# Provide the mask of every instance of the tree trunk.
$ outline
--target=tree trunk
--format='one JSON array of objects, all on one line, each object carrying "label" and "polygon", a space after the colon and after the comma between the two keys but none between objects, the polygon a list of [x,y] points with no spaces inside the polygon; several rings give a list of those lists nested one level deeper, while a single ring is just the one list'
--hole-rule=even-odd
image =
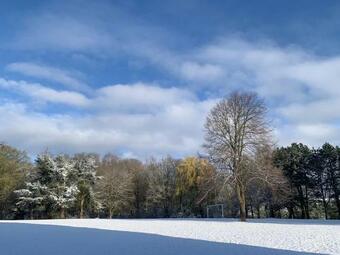
[{"label": "tree trunk", "polygon": [[306,185],[305,187],[305,191],[306,195],[305,202],[305,208],[306,218],[309,219],[310,219],[309,208],[309,204],[308,189]]},{"label": "tree trunk", "polygon": [[293,205],[290,203],[287,205],[288,214],[288,218],[291,219],[295,218]]},{"label": "tree trunk", "polygon": [[30,219],[33,220],[34,218],[33,209],[30,209]]},{"label": "tree trunk", "polygon": [[164,209],[164,216],[165,218],[169,218],[170,216],[169,209],[170,208],[166,205]]},{"label": "tree trunk", "polygon": [[[332,171],[331,174],[331,183],[332,189],[334,193],[335,203],[337,208],[338,214],[338,219],[340,219],[340,198],[339,200],[340,193],[338,187],[338,183],[336,179],[336,177],[334,171]],[[339,165],[339,162],[338,163]]]},{"label": "tree trunk", "polygon": [[253,207],[254,206],[250,205],[251,217],[254,218],[254,212]]},{"label": "tree trunk", "polygon": [[258,205],[257,208],[257,218],[261,218],[260,205]]},{"label": "tree trunk", "polygon": [[327,204],[324,200],[323,202],[324,208],[325,218],[327,221],[328,217],[328,213]]},{"label": "tree trunk", "polygon": [[84,215],[84,197],[81,197],[80,204],[80,219],[82,219]]},{"label": "tree trunk", "polygon": [[335,195],[335,199],[338,212],[338,219],[340,219],[340,205],[339,194],[336,193]]},{"label": "tree trunk", "polygon": [[61,208],[60,213],[60,218],[63,219],[65,218],[65,209],[63,208]]},{"label": "tree trunk", "polygon": [[305,204],[304,197],[303,193],[302,188],[303,187],[299,186],[297,188],[299,196],[299,199],[301,211],[301,218],[304,219],[306,218]]},{"label": "tree trunk", "polygon": [[323,190],[322,191],[322,198],[324,210],[325,218],[327,221],[328,217],[328,207],[325,196]]},{"label": "tree trunk", "polygon": [[322,184],[321,180],[319,180],[320,184],[320,190],[322,195],[322,199],[324,211],[326,221],[328,218],[328,205],[326,200],[326,196],[323,188],[323,184]]},{"label": "tree trunk", "polygon": [[111,207],[109,210],[109,218],[112,219],[113,213],[113,211]]},{"label": "tree trunk", "polygon": [[237,182],[236,186],[237,194],[239,202],[240,210],[240,221],[246,221],[246,207],[245,194],[245,190],[243,185],[239,182]]},{"label": "tree trunk", "polygon": [[269,214],[270,218],[275,218],[275,212],[273,207],[272,204],[270,204],[268,205],[269,209]]}]

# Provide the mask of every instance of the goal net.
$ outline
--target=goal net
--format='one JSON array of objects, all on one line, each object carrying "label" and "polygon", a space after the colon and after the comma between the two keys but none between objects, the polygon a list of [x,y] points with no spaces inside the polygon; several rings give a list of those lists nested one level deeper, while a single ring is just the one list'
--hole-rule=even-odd
[{"label": "goal net", "polygon": [[207,208],[207,218],[224,218],[224,208],[223,204],[214,204],[212,205],[208,205]]}]

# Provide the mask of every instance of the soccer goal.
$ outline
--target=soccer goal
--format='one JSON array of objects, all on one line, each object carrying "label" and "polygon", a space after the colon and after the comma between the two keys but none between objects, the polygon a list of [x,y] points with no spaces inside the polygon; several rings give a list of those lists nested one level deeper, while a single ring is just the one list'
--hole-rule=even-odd
[{"label": "soccer goal", "polygon": [[207,218],[224,218],[224,205],[222,204],[214,204],[212,205],[208,205],[207,208]]}]

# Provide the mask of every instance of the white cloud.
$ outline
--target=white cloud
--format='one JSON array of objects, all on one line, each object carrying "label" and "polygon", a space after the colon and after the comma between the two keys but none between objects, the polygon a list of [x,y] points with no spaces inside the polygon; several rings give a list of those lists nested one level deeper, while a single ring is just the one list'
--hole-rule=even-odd
[{"label": "white cloud", "polygon": [[340,135],[337,131],[340,123],[340,115],[337,110],[340,106],[339,100],[340,92],[339,86],[340,76],[340,56],[322,57],[298,47],[280,47],[268,41],[260,42],[251,42],[233,38],[222,39],[182,56],[184,61],[191,61],[202,66],[212,66],[222,71],[217,75],[206,73],[206,77],[212,78],[203,80],[199,75],[192,75],[191,79],[195,79],[196,89],[200,91],[208,91],[217,96],[222,93],[226,93],[233,89],[248,89],[256,91],[265,98],[270,108],[271,116],[279,120],[275,127],[279,140],[279,144],[287,144],[287,142],[300,141],[315,146],[327,141],[340,141]]},{"label": "white cloud", "polygon": [[185,79],[189,80],[198,81],[196,80],[203,81],[213,81],[223,77],[224,72],[220,66],[211,64],[201,64],[194,62],[184,62],[181,67],[180,73]]},{"label": "white cloud", "polygon": [[0,88],[8,90],[12,92],[18,92],[26,96],[32,97],[36,100],[43,102],[59,103],[73,106],[84,107],[89,105],[90,101],[87,97],[82,94],[76,92],[68,91],[58,91],[44,86],[39,84],[28,83],[24,81],[19,81],[7,80],[0,77]]},{"label": "white cloud", "polygon": [[303,122],[307,123],[320,122],[325,122],[323,123],[331,122],[340,121],[340,112],[335,109],[340,109],[340,101],[335,97],[330,97],[332,98],[316,100],[311,102],[298,102],[283,106],[277,110],[283,116],[293,122]]},{"label": "white cloud", "polygon": [[[74,53],[93,54],[97,56],[110,58],[114,54],[124,54],[167,71],[183,84],[188,84],[188,89],[174,88],[162,88],[144,83],[111,85],[92,92],[90,98],[85,99],[86,103],[79,104],[100,112],[96,119],[100,124],[92,130],[102,130],[104,126],[117,121],[125,125],[125,129],[118,132],[116,127],[111,128],[119,133],[119,137],[131,136],[136,139],[134,145],[138,147],[137,139],[142,144],[148,144],[151,135],[154,142],[151,146],[157,146],[155,140],[162,141],[163,147],[169,140],[181,137],[182,146],[185,140],[185,148],[193,148],[199,135],[191,136],[186,140],[179,132],[188,132],[187,129],[197,130],[202,123],[196,110],[202,103],[190,90],[217,98],[222,96],[233,89],[248,89],[256,91],[265,98],[271,108],[271,115],[280,120],[276,128],[280,144],[297,139],[312,145],[324,140],[340,140],[340,135],[334,132],[340,117],[336,109],[340,107],[339,102],[340,56],[322,57],[297,46],[281,47],[270,41],[262,41],[252,42],[233,37],[222,38],[205,45],[182,52],[171,50],[164,38],[169,38],[162,32],[145,24],[139,25],[136,20],[116,10],[111,6],[99,10],[116,13],[113,15],[103,15],[97,19],[96,15],[87,15],[72,17],[69,12],[63,14],[47,11],[29,19],[17,39],[17,46],[24,49],[63,50]],[[69,73],[60,73],[25,63],[18,63],[8,67],[24,74],[65,84],[74,89],[77,85],[77,79]],[[171,129],[176,130],[176,135],[165,134],[165,126],[159,126],[159,122],[166,123]],[[154,132],[140,133],[138,137],[130,134],[146,127]],[[167,123],[167,118],[178,123]],[[192,122],[200,123],[194,128]],[[92,13],[85,10],[83,14]]]},{"label": "white cloud", "polygon": [[[110,152],[119,152],[127,155],[132,154],[142,158],[148,157],[152,155],[159,156],[170,154],[177,156],[189,155],[198,152],[203,141],[202,129],[206,114],[215,102],[214,100],[207,100],[199,101],[194,95],[183,89],[173,88],[162,88],[155,85],[139,84],[125,84],[105,87],[97,91],[92,99],[85,100],[88,111],[85,115],[49,114],[39,112],[30,107],[26,100],[21,104],[12,102],[0,105],[0,122],[4,124],[0,128],[0,134],[8,143],[36,154],[48,147],[53,153],[62,151],[69,152],[92,151],[101,153]],[[37,88],[24,82],[8,81],[1,79],[0,84],[9,84],[13,88],[24,91],[25,86],[29,88],[27,92]],[[114,101],[115,103],[108,106],[106,101]],[[124,107],[127,111],[119,109],[120,105]],[[133,110],[143,108],[143,111]],[[34,96],[39,96],[34,91]],[[38,91],[42,89],[38,85]],[[58,98],[52,102],[58,102]]]},{"label": "white cloud", "polygon": [[320,57],[297,47],[280,47],[268,42],[250,42],[233,38],[227,38],[216,42],[201,48],[192,58],[196,59],[206,65],[213,65],[218,67],[225,72],[221,77],[224,83],[233,84],[238,84],[243,87],[247,87],[259,92],[265,97],[277,99],[287,102],[307,101],[327,97],[338,96],[340,92],[338,88],[338,82],[340,79],[340,57]]},{"label": "white cloud", "polygon": [[279,146],[280,145],[286,146],[294,142],[297,143],[301,143],[308,144],[309,146],[320,147],[324,142],[329,142],[333,144],[340,144],[340,138],[338,132],[340,126],[335,124],[319,123],[314,123],[312,124],[289,124],[280,126],[276,131],[276,135],[280,142]]},{"label": "white cloud", "polygon": [[97,90],[95,102],[102,107],[107,107],[111,110],[146,111],[158,111],[165,107],[187,101],[196,101],[196,96],[187,90],[173,87],[169,88],[163,88],[152,84],[136,83],[134,84],[119,84],[103,87]]},{"label": "white cloud", "polygon": [[326,96],[339,96],[340,94],[339,86],[340,72],[340,57],[330,58],[326,59],[314,57],[314,60],[305,60],[287,67],[283,71],[283,75],[286,75],[292,79],[305,84],[308,88],[314,89]]},{"label": "white cloud", "polygon": [[[218,98],[232,89],[238,88],[255,90],[266,99],[271,108],[271,115],[279,120],[275,126],[280,145],[288,142],[299,141],[312,145],[316,145],[325,141],[340,141],[340,135],[335,131],[340,121],[340,115],[335,109],[339,108],[338,98],[340,93],[338,89],[338,82],[340,78],[340,62],[338,57],[319,57],[300,48],[281,48],[269,43],[254,43],[233,39],[224,39],[182,55],[171,54],[167,51],[160,51],[156,48],[146,53],[145,57],[151,56],[155,62],[173,74],[185,80],[189,80],[196,86],[186,89],[173,87],[164,89],[156,84],[137,83],[133,84],[119,84],[103,87],[94,91],[91,98],[85,97],[84,103],[73,103],[97,112],[86,119],[77,120],[78,123],[87,123],[80,127],[76,127],[75,132],[88,140],[92,140],[92,134],[102,132],[98,140],[101,145],[93,146],[88,148],[108,148],[107,141],[115,147],[120,147],[131,153],[136,153],[134,147],[139,155],[151,152],[158,153],[162,152],[185,153],[192,152],[199,149],[202,141],[202,128],[205,114],[211,106],[210,101],[200,101],[196,95],[190,89],[213,95],[213,98]],[[91,130],[82,127],[91,127],[94,122],[98,123]],[[152,56],[153,50],[159,53]],[[128,138],[135,140],[128,143]]]},{"label": "white cloud", "polygon": [[56,82],[63,85],[73,89],[89,91],[89,87],[85,83],[74,77],[67,71],[60,69],[43,65],[39,65],[34,63],[26,62],[15,62],[17,63],[12,63],[6,66],[6,69],[13,72],[17,72],[29,76],[44,79],[50,81]]}]

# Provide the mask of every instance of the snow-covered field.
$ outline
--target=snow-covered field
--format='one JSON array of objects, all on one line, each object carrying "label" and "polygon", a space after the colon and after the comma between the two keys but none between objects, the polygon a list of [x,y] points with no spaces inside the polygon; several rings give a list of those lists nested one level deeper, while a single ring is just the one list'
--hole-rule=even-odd
[{"label": "snow-covered field", "polygon": [[262,254],[340,254],[340,221],[292,220],[253,220],[243,223],[233,220],[160,219],[120,220],[91,219],[70,219],[66,220],[5,221],[0,221],[0,255],[15,255],[19,254],[32,255],[47,254],[51,255],[90,254],[110,254],[129,255],[146,254],[150,255],[159,254],[165,255],[176,254],[194,255],[213,254],[247,254],[251,255]]}]

